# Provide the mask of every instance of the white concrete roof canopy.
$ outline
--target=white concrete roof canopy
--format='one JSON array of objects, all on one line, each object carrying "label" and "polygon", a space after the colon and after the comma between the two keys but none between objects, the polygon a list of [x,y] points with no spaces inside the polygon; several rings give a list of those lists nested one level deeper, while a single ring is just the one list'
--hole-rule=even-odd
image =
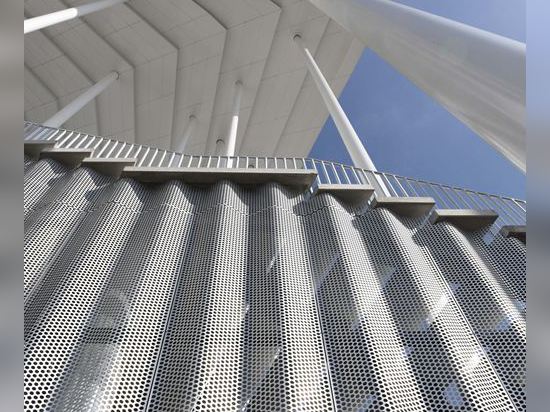
[{"label": "white concrete roof canopy", "polygon": [[[196,119],[184,151],[194,154],[214,153],[217,140],[226,135],[229,128],[233,86],[237,80],[243,82],[243,94],[235,152],[242,154],[307,156],[329,114],[308,76],[304,59],[292,43],[291,32],[300,31],[335,93],[340,94],[364,48],[348,33],[305,0],[128,0],[121,4],[29,34],[25,37],[25,119],[41,123],[112,70],[120,73],[120,79],[64,125],[69,128],[174,150],[185,136],[190,117]],[[25,0],[26,18],[88,3],[92,0]]]}]

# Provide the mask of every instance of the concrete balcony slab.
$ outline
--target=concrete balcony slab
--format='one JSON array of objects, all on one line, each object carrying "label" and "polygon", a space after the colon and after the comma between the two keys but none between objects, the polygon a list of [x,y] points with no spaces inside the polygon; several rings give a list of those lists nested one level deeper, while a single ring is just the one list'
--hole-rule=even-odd
[{"label": "concrete balcony slab", "polygon": [[61,148],[45,148],[40,153],[40,158],[50,158],[59,162],[71,168],[79,166],[85,158],[92,156],[93,150],[91,149],[83,149]]},{"label": "concrete balcony slab", "polygon": [[502,236],[507,238],[512,237],[517,239],[524,243],[526,243],[526,225],[506,225],[508,226],[504,226],[500,229],[500,233]]},{"label": "concrete balcony slab", "polygon": [[297,189],[304,190],[311,186],[317,176],[316,170],[292,169],[241,169],[219,168],[175,168],[153,167],[142,167],[130,166],[123,169],[121,176],[135,179],[145,183],[160,183],[176,179],[192,184],[210,185],[222,180],[229,180],[244,185],[255,185],[273,182]]},{"label": "concrete balcony slab", "polygon": [[370,185],[358,184],[320,184],[313,195],[316,195],[326,193],[330,194],[340,199],[345,202],[355,204],[366,202],[371,198],[374,192],[374,188]]},{"label": "concrete balcony slab", "polygon": [[57,142],[53,141],[42,141],[39,140],[35,141],[24,141],[24,153],[34,159],[38,159],[41,152],[45,149],[53,148]]},{"label": "concrete balcony slab", "polygon": [[110,176],[116,178],[120,177],[124,168],[130,166],[134,166],[138,160],[134,158],[121,159],[123,158],[97,158],[89,157],[82,160],[81,166],[89,167],[93,169],[102,174]]},{"label": "concrete balcony slab", "polygon": [[494,210],[457,209],[435,209],[429,217],[431,223],[434,224],[442,222],[447,222],[464,231],[475,231],[491,225],[498,219],[499,215]]},{"label": "concrete balcony slab", "polygon": [[435,205],[435,200],[430,197],[393,197],[375,196],[371,204],[372,208],[385,208],[400,216],[411,217],[419,217],[427,215]]}]

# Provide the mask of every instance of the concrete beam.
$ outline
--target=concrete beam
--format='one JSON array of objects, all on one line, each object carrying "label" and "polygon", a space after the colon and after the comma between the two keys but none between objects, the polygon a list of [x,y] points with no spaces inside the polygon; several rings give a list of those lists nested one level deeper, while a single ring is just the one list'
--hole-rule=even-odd
[{"label": "concrete beam", "polygon": [[102,174],[110,176],[118,179],[121,175],[124,168],[130,166],[134,166],[138,160],[134,158],[121,159],[123,158],[96,158],[90,157],[82,160],[81,166],[85,167],[89,167],[93,169]]},{"label": "concrete beam", "polygon": [[332,195],[342,200],[347,203],[356,204],[367,202],[371,198],[374,193],[374,188],[369,185],[360,185],[338,184],[320,184],[314,193],[314,195],[319,195],[325,193]]},{"label": "concrete beam", "polygon": [[435,200],[430,197],[391,197],[375,196],[371,204],[372,208],[385,208],[400,216],[411,217],[418,217],[427,215],[432,210],[435,205]]},{"label": "concrete beam", "polygon": [[125,167],[121,176],[135,179],[145,183],[160,183],[172,180],[181,180],[187,183],[203,185],[210,185],[222,180],[229,180],[244,185],[255,185],[274,182],[290,187],[304,190],[311,186],[317,176],[317,171],[311,170],[256,169],[206,168],[177,168],[155,167]]},{"label": "concrete beam", "polygon": [[526,225],[506,225],[508,226],[504,226],[500,229],[500,233],[503,237],[507,238],[512,237],[517,239],[524,243],[526,243]]},{"label": "concrete beam", "polygon": [[46,149],[50,149],[54,147],[57,141],[40,141],[24,141],[24,153],[34,159],[38,159],[42,151]]},{"label": "concrete beam", "polygon": [[434,224],[442,222],[447,222],[465,231],[475,231],[491,225],[498,219],[499,215],[494,210],[457,209],[435,209],[429,217],[431,223]]},{"label": "concrete beam", "polygon": [[93,150],[91,149],[51,148],[47,148],[42,150],[40,154],[40,158],[50,158],[59,162],[71,168],[79,166],[85,158],[92,156]]}]

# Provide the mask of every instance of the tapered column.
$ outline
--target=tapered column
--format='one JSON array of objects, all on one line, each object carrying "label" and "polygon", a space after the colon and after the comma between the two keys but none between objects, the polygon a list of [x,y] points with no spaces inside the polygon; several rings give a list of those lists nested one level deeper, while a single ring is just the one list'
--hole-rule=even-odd
[{"label": "tapered column", "polygon": [[26,19],[24,22],[24,34],[30,33],[41,29],[47,27],[82,16],[122,3],[127,0],[102,0],[99,1],[83,5],[62,10],[44,15]]},{"label": "tapered column", "polygon": [[49,119],[43,123],[44,126],[56,128],[60,127],[73,116],[81,110],[85,106],[101,93],[119,77],[119,75],[116,71],[111,72],[71,102]]},{"label": "tapered column", "polygon": [[242,96],[243,86],[241,82],[237,81],[234,87],[234,95],[231,114],[232,116],[230,126],[226,140],[225,155],[228,156],[235,156],[235,151],[236,141],[238,129],[239,118]]},{"label": "tapered column", "polygon": [[217,139],[215,145],[215,155],[218,156],[224,156],[224,151],[225,153],[224,147],[225,149],[225,143],[223,139]]},{"label": "tapered column", "polygon": [[308,0],[314,5],[349,31],[460,120],[473,130],[524,172],[526,167],[525,88],[525,44],[437,16],[388,0]]},{"label": "tapered column", "polygon": [[189,120],[187,125],[181,138],[181,140],[177,146],[176,151],[176,152],[183,153],[188,142],[190,138],[193,134],[195,129],[197,120],[195,116],[191,115],[190,117],[189,115]]},{"label": "tapered column", "polygon": [[324,76],[323,75],[309,50],[304,44],[300,35],[296,34],[293,39],[305,56],[308,69],[338,130],[355,167],[376,171],[375,166],[358,136]]}]

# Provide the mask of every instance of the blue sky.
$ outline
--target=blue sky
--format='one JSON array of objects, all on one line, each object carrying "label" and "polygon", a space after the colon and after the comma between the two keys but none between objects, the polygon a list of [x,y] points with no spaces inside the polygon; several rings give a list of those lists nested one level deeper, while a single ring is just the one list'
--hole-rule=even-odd
[{"label": "blue sky", "polygon": [[[340,98],[343,107],[379,170],[493,193],[525,198],[526,182],[525,176],[479,137],[370,50],[366,49]],[[404,4],[525,42],[525,0],[399,0]],[[331,119],[329,119],[310,153],[312,157],[352,164],[350,159]]]}]

